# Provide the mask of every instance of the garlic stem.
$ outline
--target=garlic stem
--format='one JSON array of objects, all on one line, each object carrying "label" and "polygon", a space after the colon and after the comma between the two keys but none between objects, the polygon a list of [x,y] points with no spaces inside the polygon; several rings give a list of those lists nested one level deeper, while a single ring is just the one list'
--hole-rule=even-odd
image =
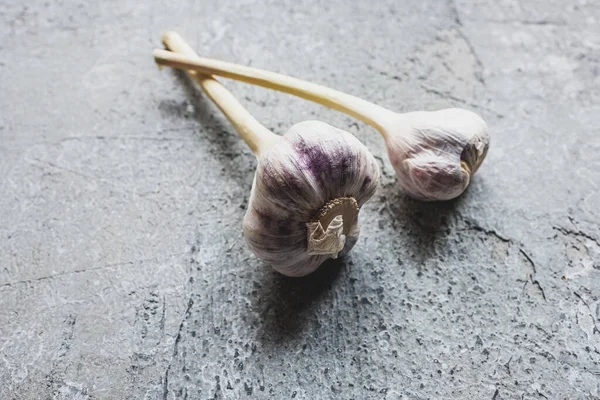
[{"label": "garlic stem", "polygon": [[[280,138],[265,127],[253,117],[225,87],[212,76],[189,69],[186,71],[201,87],[207,95],[219,108],[232,124],[253,152],[257,157]],[[167,32],[162,37],[163,43],[171,52],[164,51],[169,54],[178,54],[189,60],[200,59],[194,51],[183,39],[180,35],[174,32]]]},{"label": "garlic stem", "polygon": [[[154,50],[155,61],[159,64],[181,69],[193,70],[208,74],[217,75],[284,92],[327,106],[355,117],[378,129],[384,138],[390,160],[399,178],[398,183],[407,194],[421,200],[446,200],[459,196],[470,183],[472,174],[476,172],[486,156],[490,141],[487,125],[483,119],[475,113],[461,108],[450,108],[433,111],[420,111],[405,113],[397,113],[362,99],[320,85],[272,72],[207,58],[191,57],[162,50]],[[335,235],[341,234],[337,223],[335,232],[331,232],[329,243],[334,243]],[[319,237],[320,230],[314,230]],[[337,245],[341,245],[341,239]]]},{"label": "garlic stem", "polygon": [[327,87],[277,73],[227,62],[201,57],[193,58],[163,50],[158,49],[154,51],[155,61],[160,65],[169,66],[174,68],[200,71],[204,73],[213,74],[276,90],[288,93],[323,105],[348,114],[378,129],[382,135],[387,136],[387,127],[395,117],[396,113],[378,105],[362,99]]}]

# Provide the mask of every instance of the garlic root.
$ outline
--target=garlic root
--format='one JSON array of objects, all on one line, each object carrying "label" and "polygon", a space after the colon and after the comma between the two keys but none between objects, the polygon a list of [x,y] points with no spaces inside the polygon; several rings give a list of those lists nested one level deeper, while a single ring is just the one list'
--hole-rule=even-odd
[{"label": "garlic root", "polygon": [[344,248],[346,238],[357,225],[359,208],[356,199],[349,197],[337,198],[329,202],[321,209],[316,217],[316,221],[307,223],[308,233],[308,254],[314,255],[329,254],[334,258],[337,258],[337,254]]},{"label": "garlic root", "polygon": [[306,81],[276,73],[226,62],[204,58],[193,59],[161,50],[155,50],[154,54],[157,64],[178,68],[192,69],[241,81],[292,94],[354,116],[379,130],[386,142],[389,157],[399,178],[399,184],[406,193],[415,198],[423,200],[449,200],[462,194],[471,181],[471,176],[476,172],[486,156],[490,141],[486,123],[479,115],[465,109],[451,108],[430,112],[422,111],[406,113],[397,113],[357,97]]},{"label": "garlic root", "polygon": [[[243,224],[243,232],[246,243],[257,257],[270,264],[277,271],[288,276],[304,276],[314,271],[326,260],[348,252],[356,243],[359,235],[358,216],[359,209],[374,193],[379,183],[379,169],[375,159],[365,146],[349,133],[318,121],[306,121],[295,125],[282,136],[275,135],[252,117],[224,86],[203,71],[199,72],[188,69],[189,73],[224,113],[257,156],[258,163]],[[199,58],[177,33],[167,33],[162,37],[166,47],[191,59]]]}]

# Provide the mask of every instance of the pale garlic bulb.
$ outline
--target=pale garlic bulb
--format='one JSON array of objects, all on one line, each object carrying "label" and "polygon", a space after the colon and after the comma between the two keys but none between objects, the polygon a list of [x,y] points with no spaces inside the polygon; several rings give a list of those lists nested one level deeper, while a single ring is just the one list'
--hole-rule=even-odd
[{"label": "pale garlic bulb", "polygon": [[396,113],[365,100],[326,87],[273,72],[206,58],[193,59],[161,50],[155,50],[155,60],[160,64],[179,68],[196,70],[242,81],[285,92],[316,102],[353,116],[375,127],[385,138],[389,157],[399,178],[398,183],[409,196],[422,200],[449,200],[462,194],[486,156],[490,141],[486,123],[475,113],[464,109],[452,108],[429,112],[422,111],[406,113]]},{"label": "pale garlic bulb", "polygon": [[257,169],[244,222],[244,237],[249,246],[258,257],[272,265],[279,272],[288,276],[301,276],[311,273],[324,261],[349,251],[357,241],[359,233],[358,210],[375,192],[379,179],[379,169],[375,159],[363,144],[349,133],[318,121],[306,121],[295,125],[275,144],[259,156]]},{"label": "pale garlic bulb", "polygon": [[[252,251],[260,258],[282,274],[295,277],[307,275],[314,271],[326,260],[348,252],[356,243],[359,235],[358,214],[361,206],[374,194],[379,182],[379,170],[376,160],[364,145],[349,133],[318,121],[307,121],[294,125],[284,136],[277,136],[262,125],[248,113],[226,88],[209,75],[188,71],[231,122],[258,158],[258,164],[243,225],[244,238]],[[171,32],[163,36],[164,45],[171,50],[192,57],[198,57],[179,35]]]},{"label": "pale garlic bulb", "polygon": [[485,121],[472,111],[456,108],[429,112],[414,112],[397,115],[397,123],[393,134],[386,135],[386,143],[390,160],[399,178],[399,183],[405,192],[414,198],[424,200],[448,200],[459,196],[469,185],[472,174],[476,172],[486,155],[490,141]]}]

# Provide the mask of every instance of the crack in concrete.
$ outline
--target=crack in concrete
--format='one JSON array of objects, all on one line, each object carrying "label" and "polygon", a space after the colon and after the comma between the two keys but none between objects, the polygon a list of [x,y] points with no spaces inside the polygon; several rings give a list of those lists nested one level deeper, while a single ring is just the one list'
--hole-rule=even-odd
[{"label": "crack in concrete", "polygon": [[530,264],[532,268],[534,275],[536,272],[536,266],[534,262],[531,258],[523,249],[519,248],[520,253],[523,255]]},{"label": "crack in concrete", "polygon": [[479,70],[475,75],[475,77],[481,84],[485,86],[485,81],[483,75],[484,66],[475,49],[469,37],[464,33],[463,29],[464,25],[458,9],[457,0],[450,0],[450,9],[453,16],[454,21],[457,26],[457,30],[459,34],[463,39],[469,48],[469,49],[475,60]]},{"label": "crack in concrete", "polygon": [[[591,318],[593,327],[592,332],[592,334],[599,333],[600,333],[600,328],[598,327],[597,320],[595,317],[591,307],[587,301],[577,292],[572,292],[574,293],[576,297],[578,297],[588,310],[589,316]],[[580,325],[579,320],[578,314],[576,311],[576,322],[579,327],[587,334],[587,333],[584,328]]]},{"label": "crack in concrete", "polygon": [[468,228],[476,231],[481,232],[482,232],[488,235],[491,235],[495,237],[503,242],[508,243],[512,243],[512,240],[499,234],[496,230],[492,229],[487,229],[481,226],[474,221],[467,218],[462,217],[463,221],[470,227]]},{"label": "crack in concrete", "polygon": [[511,376],[510,363],[513,357],[512,355],[509,359],[504,365],[507,370],[509,376]]},{"label": "crack in concrete", "polygon": [[502,24],[510,24],[510,23],[526,25],[549,26],[563,26],[567,25],[566,21],[562,20],[529,20],[509,19],[501,20],[491,19],[487,19],[486,22]]},{"label": "crack in concrete", "polygon": [[170,254],[165,257],[160,259],[156,257],[143,259],[137,259],[123,262],[108,264],[102,266],[84,269],[70,271],[66,271],[50,275],[29,279],[10,282],[0,284],[0,288],[7,287],[11,287],[14,285],[32,283],[56,278],[69,275],[87,272],[120,267],[126,265],[132,265],[136,263],[142,263],[152,261],[158,262],[166,260],[172,257],[187,254],[187,252],[183,252],[181,253],[174,253]]},{"label": "crack in concrete", "polygon": [[190,295],[187,307],[177,332],[174,343],[172,357],[167,366],[165,371],[163,375],[162,383],[162,387],[163,391],[162,396],[163,400],[167,400],[168,394],[168,380],[169,374],[173,361],[178,354],[178,348],[182,335],[183,328],[191,314],[190,311],[194,303],[193,298],[191,293]]},{"label": "crack in concrete", "polygon": [[459,216],[465,223],[469,229],[479,232],[482,232],[489,236],[493,236],[499,240],[510,245],[516,245],[521,254],[529,264],[531,268],[531,272],[527,274],[522,289],[523,293],[529,283],[530,283],[536,287],[545,301],[548,301],[544,290],[539,280],[535,279],[535,276],[537,272],[537,268],[535,263],[531,257],[523,250],[522,245],[513,239],[503,236],[493,229],[488,229],[483,227],[476,222],[459,214]]},{"label": "crack in concrete", "polygon": [[558,226],[552,226],[552,229],[560,232],[564,235],[568,236],[569,235],[583,237],[592,241],[598,246],[600,247],[600,241],[589,234],[585,232],[581,231],[577,231]]},{"label": "crack in concrete", "polygon": [[47,167],[54,168],[66,172],[91,180],[96,181],[101,181],[100,179],[94,176],[83,173],[66,167],[61,166],[55,163],[50,161],[46,161],[35,158],[30,159],[25,157],[24,161],[29,164],[33,166],[43,169]]},{"label": "crack in concrete", "polygon": [[[92,135],[85,135],[83,136],[76,136],[66,137],[61,139],[56,143],[61,143],[69,141],[83,141],[87,140],[112,141],[120,141],[135,140],[144,141],[173,142],[189,142],[196,141],[194,137],[157,136],[130,135],[116,136]],[[35,143],[38,145],[47,143]],[[192,131],[192,128],[187,129]]]},{"label": "crack in concrete", "polygon": [[439,89],[434,88],[428,85],[421,83],[420,85],[426,92],[434,94],[446,99],[458,102],[464,105],[466,105],[477,109],[484,110],[493,114],[499,118],[504,118],[504,115],[497,112],[491,109],[482,106],[473,102],[468,101],[453,95],[451,93],[443,91]]},{"label": "crack in concrete", "polygon": [[[578,253],[572,255],[567,248],[566,255],[570,266],[580,265],[584,268],[573,273],[565,273],[562,279],[571,279],[580,276],[586,275],[591,271],[599,267],[598,266],[590,244],[585,240],[592,242],[600,251],[600,241],[588,233],[581,230],[567,228],[560,226],[552,226],[552,229],[558,232],[564,236],[565,246],[570,247]],[[577,229],[577,225],[572,217],[568,217],[570,221]],[[555,238],[559,235],[557,234],[552,238]]]},{"label": "crack in concrete", "polygon": [[536,286],[540,292],[544,300],[547,301],[547,296],[546,298],[545,292],[540,282],[534,277],[537,272],[536,264],[530,256],[521,248],[519,248],[519,251],[528,262],[532,268],[532,272],[527,274],[527,279],[523,287],[523,291],[524,291],[528,283]]}]

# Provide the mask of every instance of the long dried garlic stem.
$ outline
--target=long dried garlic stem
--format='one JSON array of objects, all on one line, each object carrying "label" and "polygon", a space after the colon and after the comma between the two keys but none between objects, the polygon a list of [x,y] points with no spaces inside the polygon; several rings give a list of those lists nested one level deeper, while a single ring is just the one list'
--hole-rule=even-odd
[{"label": "long dried garlic stem", "polygon": [[[280,138],[265,127],[252,116],[226,88],[211,75],[205,74],[189,69],[187,72],[201,87],[207,95],[218,107],[229,120],[257,157]],[[168,32],[163,35],[162,41],[166,48],[170,50],[167,54],[177,54],[189,59],[201,59],[188,44],[183,39],[180,35],[174,32]]]},{"label": "long dried garlic stem", "polygon": [[419,200],[446,200],[460,196],[471,182],[471,178],[486,157],[490,141],[487,125],[480,116],[469,110],[458,108],[450,108],[433,111],[421,111],[405,113],[397,113],[362,99],[320,85],[268,71],[206,58],[193,58],[157,49],[154,54],[156,63],[182,69],[193,70],[225,77],[288,93],[327,106],[355,117],[378,129],[384,138],[390,160],[399,178],[398,183],[407,194]]},{"label": "long dried garlic stem", "polygon": [[386,137],[389,124],[397,114],[385,108],[360,98],[317,84],[273,72],[212,59],[199,57],[192,58],[157,48],[154,52],[155,61],[160,65],[169,66],[174,68],[200,71],[204,73],[217,75],[284,92],[318,103],[353,116],[376,128]]}]

